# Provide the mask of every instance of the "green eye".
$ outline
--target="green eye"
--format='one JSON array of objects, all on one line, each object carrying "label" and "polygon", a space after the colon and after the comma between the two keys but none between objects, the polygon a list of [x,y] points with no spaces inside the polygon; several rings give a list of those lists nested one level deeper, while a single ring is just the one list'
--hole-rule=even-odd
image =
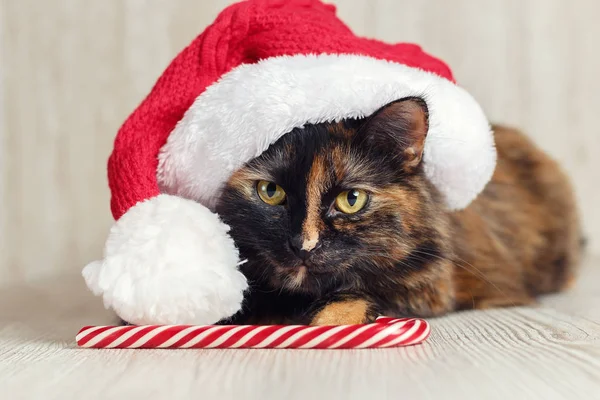
[{"label": "green eye", "polygon": [[270,205],[274,206],[282,204],[286,198],[286,194],[284,190],[278,185],[272,182],[264,181],[259,181],[257,184],[257,192],[262,201]]},{"label": "green eye", "polygon": [[368,199],[368,195],[364,190],[356,189],[346,191],[342,192],[336,197],[335,201],[335,205],[338,210],[346,214],[352,214],[357,212],[361,210],[365,206]]}]

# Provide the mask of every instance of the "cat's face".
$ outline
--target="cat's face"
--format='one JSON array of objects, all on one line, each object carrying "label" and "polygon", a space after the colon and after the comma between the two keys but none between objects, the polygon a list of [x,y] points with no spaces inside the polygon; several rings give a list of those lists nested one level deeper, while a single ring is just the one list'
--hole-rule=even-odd
[{"label": "cat's face", "polygon": [[224,222],[231,227],[231,234],[243,257],[249,261],[240,268],[251,281],[261,281],[273,288],[316,295],[339,289],[363,290],[372,285],[390,285],[417,273],[422,260],[440,253],[436,243],[437,231],[430,226],[436,224],[437,194],[425,178],[420,164],[427,127],[427,114],[422,102],[412,99],[391,103],[368,119],[310,125],[286,134],[259,157],[249,162],[232,176],[224,189],[217,210]]}]

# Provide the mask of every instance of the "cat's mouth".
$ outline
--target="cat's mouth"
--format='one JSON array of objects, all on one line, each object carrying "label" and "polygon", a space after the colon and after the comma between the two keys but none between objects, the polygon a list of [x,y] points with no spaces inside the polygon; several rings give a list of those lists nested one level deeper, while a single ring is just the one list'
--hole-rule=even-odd
[{"label": "cat's mouth", "polygon": [[288,268],[282,271],[285,276],[283,279],[283,283],[286,288],[292,291],[299,291],[308,278],[308,269],[306,265],[302,265],[292,268]]},{"label": "cat's mouth", "polygon": [[323,278],[324,271],[302,264],[292,267],[281,267],[277,268],[277,276],[278,286],[284,288],[290,292],[309,294],[318,294],[325,288],[324,285],[325,282]]}]

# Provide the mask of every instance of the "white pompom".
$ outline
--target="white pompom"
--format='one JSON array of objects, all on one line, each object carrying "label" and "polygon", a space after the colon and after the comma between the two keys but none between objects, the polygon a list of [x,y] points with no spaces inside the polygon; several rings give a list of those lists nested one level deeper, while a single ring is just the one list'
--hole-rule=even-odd
[{"label": "white pompom", "polygon": [[102,296],[105,307],[113,309],[122,319],[133,324],[210,324],[231,316],[240,310],[247,284],[246,277],[238,270],[239,254],[232,238],[228,235],[229,227],[220,221],[218,216],[202,205],[193,201],[174,196],[163,194],[134,206],[115,223],[111,230],[105,247],[103,260],[90,263],[83,269],[83,275],[88,286],[97,296]]}]

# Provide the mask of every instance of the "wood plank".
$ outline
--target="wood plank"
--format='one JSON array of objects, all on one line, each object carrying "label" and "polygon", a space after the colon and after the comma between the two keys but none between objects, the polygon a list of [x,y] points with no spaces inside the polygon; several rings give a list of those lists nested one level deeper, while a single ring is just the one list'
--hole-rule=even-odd
[{"label": "wood plank", "polygon": [[[540,307],[507,309],[460,313],[432,320],[432,335],[425,345],[396,349],[351,351],[231,350],[106,350],[78,349],[74,347],[73,337],[82,325],[114,322],[112,315],[102,310],[99,299],[93,298],[84,287],[80,277],[72,277],[3,289],[0,293],[0,393],[11,398],[79,399],[134,398],[163,398],[176,399],[197,398],[296,399],[317,398],[330,399],[399,398],[422,399],[438,398],[477,399],[597,399],[600,392],[600,315],[579,316],[577,310],[600,309],[600,299],[595,288],[585,282],[598,282],[600,259],[588,260],[581,284],[569,294],[544,299]],[[588,296],[587,303],[570,303],[577,295]],[[588,290],[595,290],[596,296],[589,296]]]}]

